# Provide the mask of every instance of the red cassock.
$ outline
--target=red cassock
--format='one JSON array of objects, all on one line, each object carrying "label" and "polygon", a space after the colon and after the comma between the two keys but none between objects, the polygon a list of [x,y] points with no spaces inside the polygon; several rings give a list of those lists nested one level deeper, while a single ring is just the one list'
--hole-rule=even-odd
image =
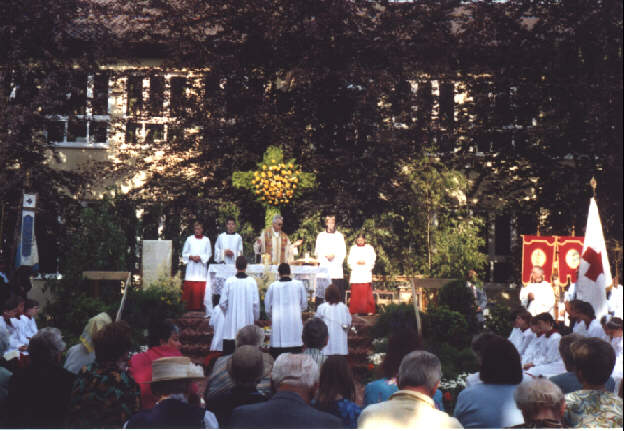
[{"label": "red cassock", "polygon": [[372,291],[371,283],[351,283],[351,291],[349,307],[349,311],[352,315],[357,313],[364,314],[375,313],[375,303]]},{"label": "red cassock", "polygon": [[206,281],[184,281],[182,288],[182,300],[187,310],[203,310],[204,293],[205,294]]}]

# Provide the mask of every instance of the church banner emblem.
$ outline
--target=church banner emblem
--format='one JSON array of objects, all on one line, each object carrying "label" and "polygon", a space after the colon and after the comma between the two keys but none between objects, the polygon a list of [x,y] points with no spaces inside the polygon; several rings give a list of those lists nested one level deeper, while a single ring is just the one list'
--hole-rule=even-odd
[{"label": "church banner emblem", "polygon": [[558,269],[559,279],[561,284],[567,284],[568,280],[576,284],[578,268],[580,264],[584,238],[582,237],[563,236],[557,237],[558,259]]},{"label": "church banner emblem", "polygon": [[540,236],[522,235],[523,239],[522,272],[522,283],[526,284],[530,282],[531,273],[534,266],[540,266],[544,271],[545,280],[550,281],[552,276],[555,257],[556,243],[556,238],[552,236]]}]

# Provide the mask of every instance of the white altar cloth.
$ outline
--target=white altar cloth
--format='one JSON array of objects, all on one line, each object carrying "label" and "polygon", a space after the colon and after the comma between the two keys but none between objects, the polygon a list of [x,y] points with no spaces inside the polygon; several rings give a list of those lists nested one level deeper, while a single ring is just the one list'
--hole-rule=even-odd
[{"label": "white altar cloth", "polygon": [[[236,267],[232,264],[209,264],[204,300],[204,304],[206,309],[206,317],[209,317],[213,308],[212,303],[212,294],[220,294],[226,279],[236,274]],[[325,280],[329,281],[329,276],[326,268],[321,268],[315,265],[291,265],[291,271],[294,279],[302,280],[308,292],[309,297],[313,297],[317,292],[317,278],[324,280],[318,284],[325,286]],[[247,265],[246,273],[257,278],[262,276],[266,270],[274,276],[274,280],[278,280],[278,265],[273,265],[267,266],[260,264]]]}]

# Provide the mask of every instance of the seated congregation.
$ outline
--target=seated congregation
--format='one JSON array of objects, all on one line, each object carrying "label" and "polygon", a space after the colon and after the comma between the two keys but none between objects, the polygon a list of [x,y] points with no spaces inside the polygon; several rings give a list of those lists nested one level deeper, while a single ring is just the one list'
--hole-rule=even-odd
[{"label": "seated congregation", "polygon": [[171,320],[153,322],[148,329],[148,350],[135,352],[129,325],[123,321],[114,321],[104,312],[87,321],[79,343],[69,348],[63,362],[66,345],[58,328],[33,328],[38,303],[11,298],[4,303],[0,339],[0,425],[16,428],[32,427],[77,428],[409,428],[553,428],[622,427],[622,319],[613,318],[597,323],[591,305],[578,301],[572,302],[576,323],[568,335],[547,312],[532,316],[523,309],[514,314],[514,327],[508,339],[486,331],[473,338],[472,348],[479,361],[479,371],[469,376],[452,412],[445,412],[441,393],[442,367],[439,357],[425,350],[417,330],[406,327],[391,334],[378,379],[368,383],[361,398],[349,363],[347,329],[350,324],[336,288],[326,289],[326,305],[304,323],[297,284],[288,285],[288,268],[282,267],[281,273],[285,289],[270,293],[272,318],[285,324],[284,331],[273,331],[267,348],[264,329],[254,324],[254,299],[248,309],[238,309],[234,314],[248,317],[238,319],[233,317],[234,294],[224,290],[221,310],[230,322],[224,340],[231,338],[231,349],[199,366],[181,353],[180,330]]}]

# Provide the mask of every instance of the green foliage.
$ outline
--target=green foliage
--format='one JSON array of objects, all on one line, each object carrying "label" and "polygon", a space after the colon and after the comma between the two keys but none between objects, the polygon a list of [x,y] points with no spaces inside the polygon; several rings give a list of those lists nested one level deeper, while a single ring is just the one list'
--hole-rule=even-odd
[{"label": "green foliage", "polygon": [[446,342],[437,342],[436,340],[428,339],[425,347],[427,350],[437,355],[442,364],[442,375],[445,380],[455,379],[459,373],[470,373],[478,370],[478,363],[477,359],[472,351],[469,347],[457,348],[454,344]]},{"label": "green foliage", "polygon": [[424,313],[422,318],[423,324],[423,336],[429,341],[437,343],[447,343],[459,348],[464,348],[469,346],[471,341],[471,334],[469,326],[465,318],[460,312],[454,311],[443,305],[441,306],[431,307]]},{"label": "green foliage", "polygon": [[432,255],[432,261],[431,276],[443,278],[462,278],[471,269],[479,270],[485,267],[487,260],[487,255],[479,250],[485,245],[485,241],[480,232],[484,224],[481,218],[465,218],[458,216],[457,218],[447,217],[444,224],[438,227],[434,234],[435,249]]},{"label": "green foliage", "polygon": [[69,233],[65,250],[62,268],[62,272],[72,279],[80,279],[82,271],[121,271],[129,269],[131,260],[130,253],[130,244],[127,231],[134,232],[132,224],[135,220],[134,213],[129,221],[127,210],[123,208],[120,200],[113,200],[106,198],[99,201],[92,207],[83,208],[74,224],[68,224]]},{"label": "green foliage", "polygon": [[94,298],[89,296],[86,291],[87,280],[80,280],[60,279],[62,280],[47,280],[45,290],[49,289],[55,299],[42,308],[41,316],[42,324],[60,329],[65,339],[69,341],[77,340],[88,320],[92,317],[102,312],[107,312],[114,319],[119,307],[119,296],[115,301],[111,298],[107,301],[103,299]]},{"label": "green foliage", "polygon": [[503,337],[508,337],[513,327],[513,322],[511,318],[512,315],[510,307],[499,304],[493,304],[488,307],[489,314],[485,318],[485,328]]},{"label": "green foliage", "polygon": [[410,304],[390,304],[385,309],[378,317],[371,333],[377,338],[387,337],[394,332],[402,328],[410,328],[417,329],[417,324],[416,317],[414,313],[414,307]]},{"label": "green foliage", "polygon": [[141,344],[146,344],[144,331],[149,328],[150,324],[153,322],[165,319],[176,319],[182,316],[184,312],[184,306],[181,300],[181,280],[177,277],[171,277],[161,276],[158,280],[151,284],[145,289],[137,288],[133,288],[128,292],[122,318],[128,322],[134,331],[135,341]]},{"label": "green foliage", "polygon": [[466,286],[464,281],[456,280],[448,283],[441,288],[437,297],[437,302],[438,306],[446,307],[450,310],[460,313],[465,319],[470,335],[477,333],[479,329],[479,326],[476,315],[476,308],[474,295]]}]

